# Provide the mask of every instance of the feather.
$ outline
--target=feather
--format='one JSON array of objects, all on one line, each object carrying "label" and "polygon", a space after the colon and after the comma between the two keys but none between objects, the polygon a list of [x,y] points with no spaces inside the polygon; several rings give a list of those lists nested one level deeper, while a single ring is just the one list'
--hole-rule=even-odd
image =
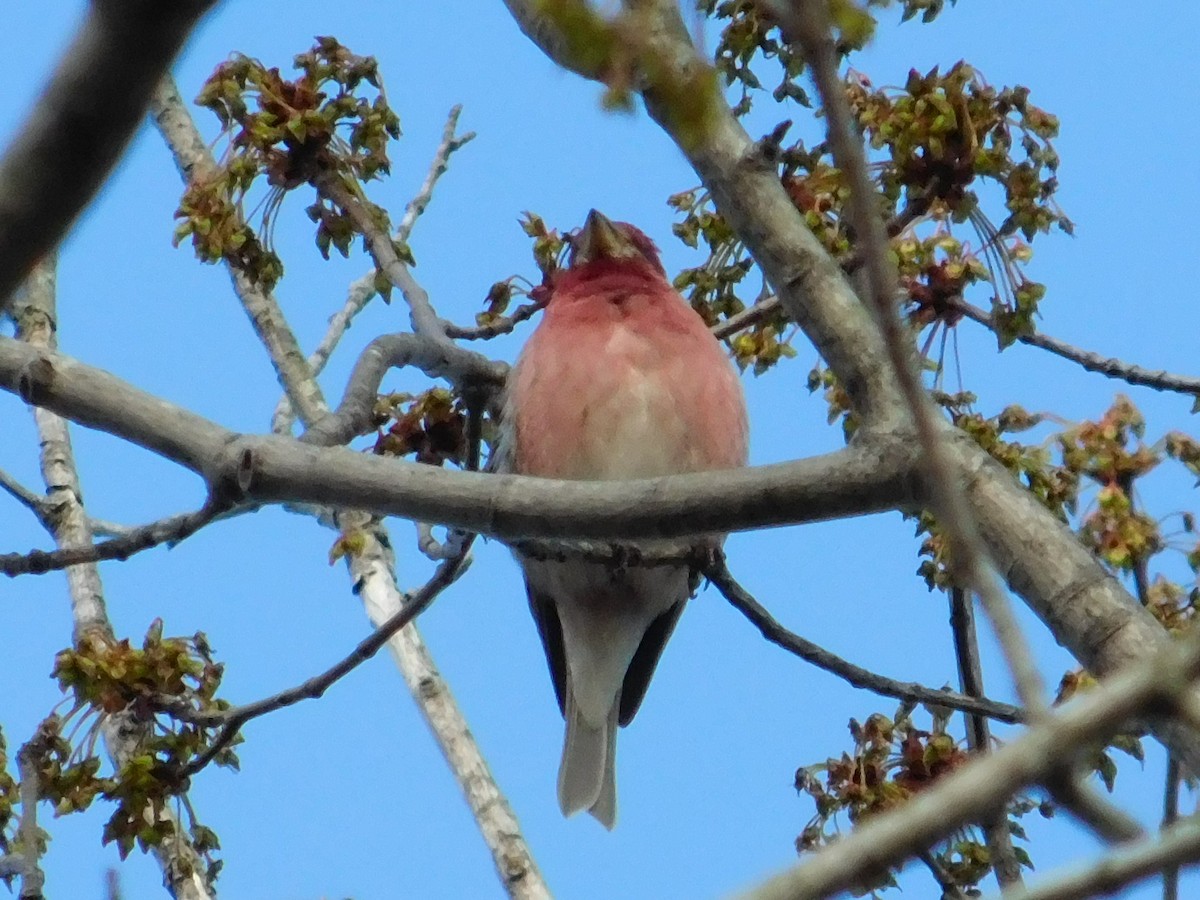
[{"label": "feather", "polygon": [[[544,316],[509,377],[495,469],[550,478],[611,480],[730,468],[746,464],[748,422],[739,380],[722,349],[703,322],[668,283],[652,241],[631,226],[611,222],[593,211],[580,235],[573,240],[572,265],[554,280]],[[619,567],[581,557],[547,560],[516,552],[566,728],[558,784],[559,801],[565,815],[586,809],[609,829],[616,823],[615,734],[635,716],[667,642],[697,581],[686,566]],[[639,542],[644,554],[681,549],[678,543]],[[719,543],[720,537],[704,536],[696,542]]]}]

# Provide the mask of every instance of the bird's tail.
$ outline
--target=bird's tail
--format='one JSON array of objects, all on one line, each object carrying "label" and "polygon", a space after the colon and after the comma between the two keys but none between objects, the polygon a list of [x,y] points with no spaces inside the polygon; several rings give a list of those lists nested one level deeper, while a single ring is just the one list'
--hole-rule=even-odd
[{"label": "bird's tail", "polygon": [[614,702],[606,720],[600,727],[595,727],[583,716],[573,697],[568,679],[565,701],[565,714],[566,726],[563,752],[558,781],[558,797],[563,815],[569,816],[585,808],[610,831],[614,827],[616,810],[615,773],[615,747],[617,727],[618,704]]}]

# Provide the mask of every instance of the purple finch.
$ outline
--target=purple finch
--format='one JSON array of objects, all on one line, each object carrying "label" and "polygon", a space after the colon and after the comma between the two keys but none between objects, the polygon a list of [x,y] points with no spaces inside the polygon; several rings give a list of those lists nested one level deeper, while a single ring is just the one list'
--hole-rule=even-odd
[{"label": "purple finch", "polygon": [[[727,357],[701,318],[669,284],[653,241],[633,226],[611,221],[593,210],[571,244],[569,266],[554,277],[542,321],[527,343],[509,379],[498,469],[547,478],[601,480],[642,478],[743,466],[747,456],[747,417],[740,382]],[[629,723],[637,711],[664,646],[697,582],[689,565],[621,566],[583,558],[548,559],[517,552],[566,727],[557,798],[565,816],[585,808],[611,830],[616,810],[614,770],[616,729]],[[690,542],[715,545],[721,538],[707,535]],[[641,542],[637,549],[652,555],[656,543]]]}]

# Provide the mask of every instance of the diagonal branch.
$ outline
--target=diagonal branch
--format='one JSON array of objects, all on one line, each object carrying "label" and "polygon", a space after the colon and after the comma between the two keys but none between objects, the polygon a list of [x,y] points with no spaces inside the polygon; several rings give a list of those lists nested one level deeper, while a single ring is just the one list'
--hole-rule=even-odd
[{"label": "diagonal branch", "polygon": [[214,4],[214,0],[95,0],[88,4],[88,14],[17,137],[0,160],[0,309],[34,266],[54,248],[105,179],[140,124],[152,91],[198,20]]},{"label": "diagonal branch", "polygon": [[[1200,378],[1170,373],[1163,370],[1151,371],[1141,366],[1080,348],[1054,337],[1037,332],[1017,335],[1018,342],[1046,350],[1065,359],[1076,363],[1086,370],[1134,385],[1148,387],[1156,390],[1177,392],[1200,397]],[[955,309],[994,332],[998,331],[991,316],[985,311],[960,299],[955,305]]]},{"label": "diagonal branch", "polygon": [[[405,212],[395,232],[395,240],[407,243],[418,218],[422,215],[430,202],[438,180],[447,171],[452,154],[476,137],[474,131],[459,135],[456,128],[463,107],[456,105],[449,113],[440,142],[423,182],[415,196],[406,205]],[[308,364],[314,378],[322,372],[329,358],[356,316],[376,294],[374,270],[361,277],[351,284],[343,307],[331,317],[328,328],[317,347],[308,358]],[[272,432],[279,433],[289,432],[293,414],[291,405],[286,395],[280,400],[272,419]],[[450,333],[449,337],[460,337]]]},{"label": "diagonal branch", "polygon": [[[281,385],[303,421],[309,423],[319,420],[327,408],[313,372],[273,293],[262,289],[243,271],[227,264],[235,291],[271,361]],[[153,121],[172,153],[178,170],[185,183],[208,178],[216,169],[216,165],[172,79],[168,74],[154,90],[151,107]]]},{"label": "diagonal branch", "polygon": [[1163,831],[1159,838],[1148,840],[1126,847],[1108,851],[1104,856],[1077,869],[1058,876],[1050,876],[1041,883],[1019,892],[1004,895],[1003,900],[1086,900],[1093,897],[1114,895],[1126,887],[1150,878],[1171,867],[1200,863],[1200,821],[1184,820]]},{"label": "diagonal branch", "polygon": [[267,713],[293,705],[307,699],[319,698],[336,682],[376,654],[397,633],[428,608],[435,598],[461,575],[469,546],[468,541],[460,554],[443,562],[424,586],[407,600],[397,612],[354,648],[349,654],[322,673],[296,686],[266,698],[228,710],[220,715],[221,729],[205,751],[194,760],[180,773],[180,777],[191,777],[200,771],[231,743],[246,723]]},{"label": "diagonal branch", "polygon": [[808,662],[846,681],[854,687],[901,700],[945,707],[1010,723],[1024,721],[1024,712],[1015,706],[945,689],[935,689],[913,682],[902,682],[877,674],[847,661],[786,629],[737,582],[729,571],[722,555],[718,555],[702,572],[705,576],[739,612],[755,625],[767,640]]},{"label": "diagonal branch", "polygon": [[952,834],[959,827],[998,809],[1018,790],[1053,776],[1064,762],[1064,755],[1109,739],[1128,723],[1152,710],[1170,714],[1194,699],[1195,680],[1200,671],[1200,633],[1170,644],[1142,662],[1110,678],[1094,691],[1041,718],[1016,740],[940,779],[900,807],[862,822],[853,833],[812,855],[808,861],[776,877],[744,896],[757,900],[814,900],[851,888],[862,881],[864,873],[897,864]]},{"label": "diagonal branch", "polygon": [[356,227],[366,240],[371,255],[379,269],[393,286],[400,291],[409,307],[415,336],[431,344],[431,352],[436,352],[444,361],[445,371],[456,374],[459,385],[469,382],[487,384],[495,380],[496,364],[481,354],[460,347],[447,337],[444,327],[433,306],[427,293],[413,277],[409,268],[399,257],[391,236],[381,228],[364,204],[366,200],[353,192],[335,173],[325,172],[315,180],[315,186],[322,197],[341,208],[353,221]]},{"label": "diagonal branch", "polygon": [[977,593],[992,622],[1024,706],[1034,717],[1046,711],[1045,688],[1007,597],[994,576],[976,521],[941,440],[945,422],[938,417],[920,379],[911,338],[901,322],[894,299],[897,286],[896,272],[890,261],[887,236],[876,206],[877,195],[869,174],[862,141],[855,127],[838,72],[828,7],[820,0],[791,3],[781,0],[759,0],[780,23],[784,36],[800,41],[824,105],[830,142],[837,167],[846,174],[850,185],[849,207],[862,254],[870,302],[884,337],[885,349],[921,444],[927,486],[933,511],[948,536],[954,569],[965,584]]}]

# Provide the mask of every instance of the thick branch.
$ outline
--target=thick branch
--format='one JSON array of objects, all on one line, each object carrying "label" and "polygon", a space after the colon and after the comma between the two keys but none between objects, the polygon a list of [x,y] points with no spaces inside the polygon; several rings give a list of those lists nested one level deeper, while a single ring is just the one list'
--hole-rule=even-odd
[{"label": "thick branch", "polygon": [[38,260],[50,252],[95,193],[139,125],[153,89],[197,21],[213,4],[215,0],[92,0],[87,16],[25,124],[0,161],[0,308]]},{"label": "thick branch", "polygon": [[314,448],[284,437],[241,437],[212,422],[144,392],[103,371],[50,351],[40,351],[0,336],[0,387],[83,424],[115,435],[176,462],[207,478],[215,495],[239,501],[304,502],[351,507],[427,522],[436,522],[499,538],[587,538],[601,540],[671,537],[822,520],[908,506],[915,490],[909,476],[915,458],[910,443],[887,436],[864,435],[844,450],[811,459],[747,469],[611,483],[576,482],[451,471],[333,448]]}]

